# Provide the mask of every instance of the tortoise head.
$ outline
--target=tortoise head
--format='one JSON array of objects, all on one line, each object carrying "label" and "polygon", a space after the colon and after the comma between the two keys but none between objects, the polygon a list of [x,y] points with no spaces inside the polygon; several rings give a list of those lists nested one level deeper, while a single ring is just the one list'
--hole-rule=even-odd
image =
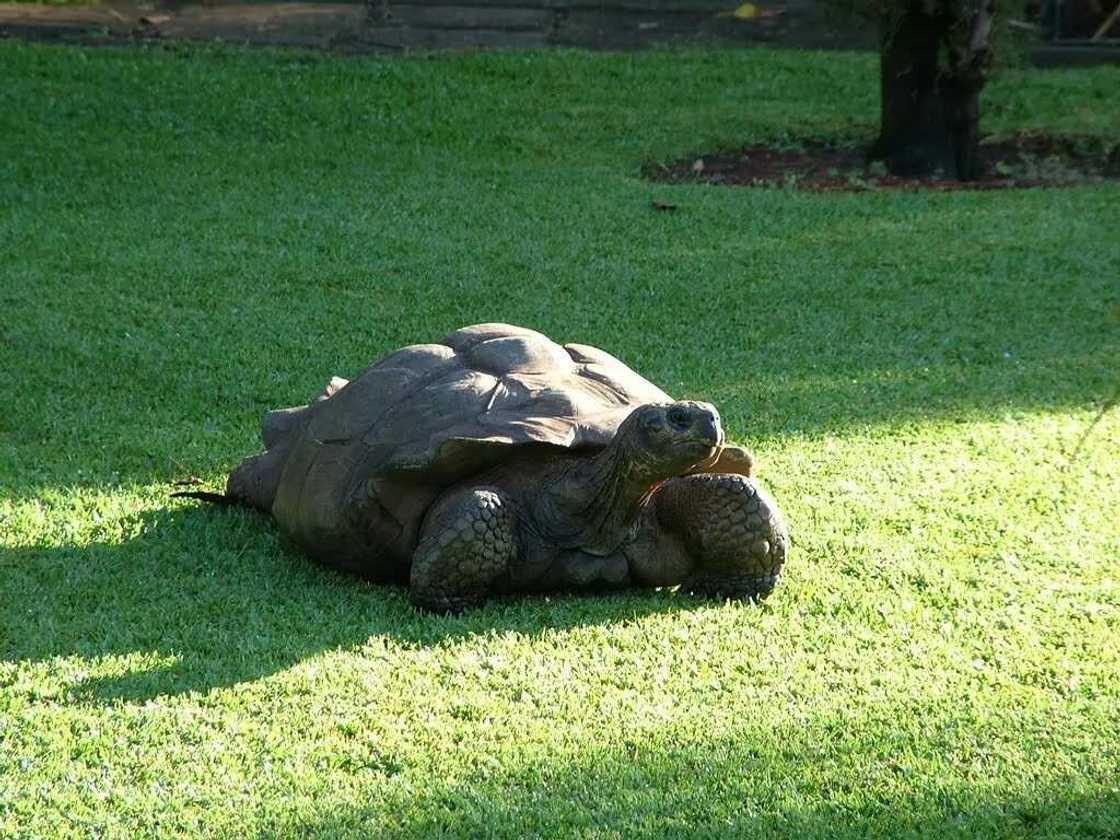
[{"label": "tortoise head", "polygon": [[723,445],[724,437],[719,415],[715,407],[706,402],[679,401],[665,404],[654,403],[643,405],[633,411],[622,424],[617,434],[617,444],[624,449],[631,466],[654,481],[684,473],[690,468],[717,455]]}]

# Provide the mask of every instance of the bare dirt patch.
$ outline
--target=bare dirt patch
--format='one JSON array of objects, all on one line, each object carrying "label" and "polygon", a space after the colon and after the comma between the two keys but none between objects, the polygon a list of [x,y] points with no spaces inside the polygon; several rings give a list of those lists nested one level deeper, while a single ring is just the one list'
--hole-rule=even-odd
[{"label": "bare dirt patch", "polygon": [[668,183],[703,183],[732,186],[781,187],[815,191],[916,190],[974,190],[1024,188],[1044,186],[1068,186],[1120,179],[1120,145],[1106,143],[1098,139],[1024,134],[981,141],[984,174],[978,180],[966,182],[941,178],[906,178],[888,174],[881,164],[866,162],[864,146],[832,145],[816,141],[794,142],[777,145],[752,145],[739,150],[693,155],[668,163],[649,163],[643,166],[643,175],[649,180]]},{"label": "bare dirt patch", "polygon": [[739,7],[731,0],[613,0],[603,3],[580,0],[327,0],[276,2],[272,0],[84,0],[73,2],[8,3],[0,0],[0,36],[89,45],[144,43],[183,40],[219,40],[244,44],[301,46],[347,52],[395,52],[408,50],[568,47],[603,49],[633,49],[666,44],[764,45],[809,48],[874,49],[876,38],[856,23],[844,23],[820,10],[817,0],[768,0]]}]

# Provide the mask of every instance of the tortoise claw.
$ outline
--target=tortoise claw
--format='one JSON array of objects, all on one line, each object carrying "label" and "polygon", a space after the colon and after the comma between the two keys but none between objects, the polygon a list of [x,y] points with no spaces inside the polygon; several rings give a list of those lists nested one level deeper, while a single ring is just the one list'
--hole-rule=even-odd
[{"label": "tortoise claw", "polygon": [[681,586],[681,590],[702,598],[741,600],[755,602],[765,599],[774,589],[781,580],[780,573],[761,575],[745,575],[723,574],[711,572],[698,572],[687,579]]}]

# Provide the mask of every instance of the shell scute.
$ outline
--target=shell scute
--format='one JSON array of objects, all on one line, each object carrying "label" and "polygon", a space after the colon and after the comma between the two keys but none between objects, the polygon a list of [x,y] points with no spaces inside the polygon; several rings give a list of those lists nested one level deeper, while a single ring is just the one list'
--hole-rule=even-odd
[{"label": "shell scute", "polygon": [[489,339],[472,346],[466,354],[471,367],[498,375],[517,373],[553,374],[573,368],[572,359],[562,348],[544,337],[516,335]]},{"label": "shell scute", "polygon": [[372,367],[329,397],[313,406],[313,414],[308,427],[308,434],[312,439],[327,442],[340,442],[362,437],[394,405],[410,390],[415,387],[420,375],[408,369],[397,367]]},{"label": "shell scute", "polygon": [[481,342],[496,338],[502,338],[515,336],[536,338],[551,341],[547,337],[537,331],[522,327],[500,323],[484,323],[462,328],[453,332],[441,340],[440,344],[450,347],[457,352],[464,352]]}]

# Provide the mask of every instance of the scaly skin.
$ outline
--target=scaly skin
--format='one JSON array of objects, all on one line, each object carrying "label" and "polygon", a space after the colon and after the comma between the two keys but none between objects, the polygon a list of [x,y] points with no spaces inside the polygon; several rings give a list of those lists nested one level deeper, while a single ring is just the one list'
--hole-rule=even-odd
[{"label": "scaly skin", "polygon": [[635,584],[646,586],[676,586],[701,597],[765,598],[778,583],[789,545],[787,528],[771,498],[751,479],[739,474],[694,474],[664,481],[645,506],[633,538],[613,554],[598,556],[577,550],[555,551],[540,575],[510,588],[510,571],[524,559],[525,541],[520,539],[514,506],[501,490],[491,487],[458,492],[439,504],[428,519],[412,566],[411,597],[416,606],[435,612],[457,613],[482,603],[490,593],[499,591],[573,589],[610,589]]},{"label": "scaly skin", "polygon": [[483,602],[496,579],[504,574],[517,556],[516,519],[510,504],[498,490],[490,488],[478,488],[450,497],[440,504],[425,524],[421,540],[415,552],[411,570],[410,597],[415,605],[430,612],[457,613]]},{"label": "scaly skin", "polygon": [[652,506],[658,527],[644,532],[653,535],[653,542],[635,562],[635,577],[640,580],[652,554],[654,564],[659,553],[670,555],[674,549],[684,548],[692,567],[679,582],[682,589],[706,597],[765,598],[778,583],[789,545],[788,530],[772,499],[752,480],[742,475],[728,474],[697,474],[667,481],[656,492]]}]

